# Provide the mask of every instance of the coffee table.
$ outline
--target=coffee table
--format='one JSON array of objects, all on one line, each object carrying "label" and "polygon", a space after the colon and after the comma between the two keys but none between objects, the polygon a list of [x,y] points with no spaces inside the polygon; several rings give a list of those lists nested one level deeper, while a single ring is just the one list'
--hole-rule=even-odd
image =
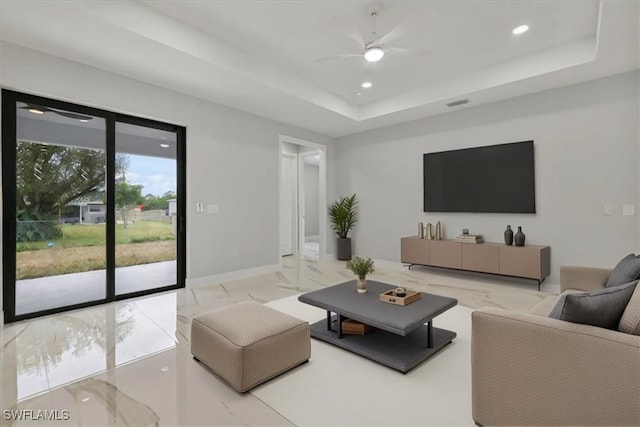
[{"label": "coffee table", "polygon": [[[355,279],[322,289],[303,294],[298,297],[299,301],[327,310],[326,320],[319,321],[311,325],[311,336],[342,348],[402,372],[406,373],[448,344],[457,336],[455,332],[433,327],[433,318],[458,304],[456,299],[421,292],[421,299],[405,306],[401,306],[379,301],[379,295],[397,287],[392,285],[370,280],[367,281],[367,293],[357,293]],[[342,333],[342,320],[351,319],[378,328],[374,331],[364,335],[347,335]]]}]

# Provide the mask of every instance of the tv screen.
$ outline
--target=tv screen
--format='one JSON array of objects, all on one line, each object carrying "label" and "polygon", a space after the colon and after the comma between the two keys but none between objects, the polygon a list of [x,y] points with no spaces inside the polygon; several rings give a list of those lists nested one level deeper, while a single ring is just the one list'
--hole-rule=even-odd
[{"label": "tv screen", "polygon": [[513,143],[424,154],[424,212],[475,212],[498,213],[535,213],[534,145],[532,140]]}]

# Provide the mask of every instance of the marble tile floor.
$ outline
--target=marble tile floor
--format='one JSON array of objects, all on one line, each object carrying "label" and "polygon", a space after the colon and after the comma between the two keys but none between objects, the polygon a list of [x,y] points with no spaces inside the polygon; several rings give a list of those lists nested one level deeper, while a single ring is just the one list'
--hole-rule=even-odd
[{"label": "marble tile floor", "polygon": [[[2,389],[0,424],[4,426],[39,425],[291,425],[290,421],[251,393],[239,394],[192,359],[189,349],[190,320],[199,313],[242,300],[254,300],[264,303],[353,279],[353,275],[338,261],[314,261],[286,256],[280,272],[245,279],[153,295],[6,325],[1,330],[2,350],[0,354]],[[490,306],[526,311],[549,294],[538,291],[535,282],[417,267],[408,270],[398,263],[378,262],[370,279],[457,298],[460,305],[472,308]],[[41,420],[14,420],[15,416],[34,418],[46,416],[54,418],[43,424]],[[543,284],[543,290],[558,293],[557,285]]]}]

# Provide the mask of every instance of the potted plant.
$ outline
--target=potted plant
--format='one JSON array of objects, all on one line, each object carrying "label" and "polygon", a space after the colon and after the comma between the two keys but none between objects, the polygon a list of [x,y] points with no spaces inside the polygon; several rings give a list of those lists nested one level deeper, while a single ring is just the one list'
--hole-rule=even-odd
[{"label": "potted plant", "polygon": [[344,196],[330,205],[329,210],[330,219],[333,229],[337,236],[337,260],[351,260],[351,240],[348,236],[349,231],[352,229],[358,220],[357,210],[356,209],[357,202],[356,193],[351,196]]},{"label": "potted plant", "polygon": [[366,275],[374,272],[374,261],[370,258],[365,259],[357,256],[351,260],[346,262],[346,268],[350,270],[358,276],[357,292],[361,293],[366,292]]}]

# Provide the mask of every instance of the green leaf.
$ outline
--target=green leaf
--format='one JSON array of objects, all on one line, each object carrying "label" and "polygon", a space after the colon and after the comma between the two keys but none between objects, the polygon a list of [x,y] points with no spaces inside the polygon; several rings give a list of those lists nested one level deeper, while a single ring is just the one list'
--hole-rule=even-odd
[{"label": "green leaf", "polygon": [[357,203],[357,198],[355,193],[351,196],[345,196],[336,201],[329,206],[329,212],[331,225],[338,238],[347,238],[350,230],[354,227],[358,220]]}]

